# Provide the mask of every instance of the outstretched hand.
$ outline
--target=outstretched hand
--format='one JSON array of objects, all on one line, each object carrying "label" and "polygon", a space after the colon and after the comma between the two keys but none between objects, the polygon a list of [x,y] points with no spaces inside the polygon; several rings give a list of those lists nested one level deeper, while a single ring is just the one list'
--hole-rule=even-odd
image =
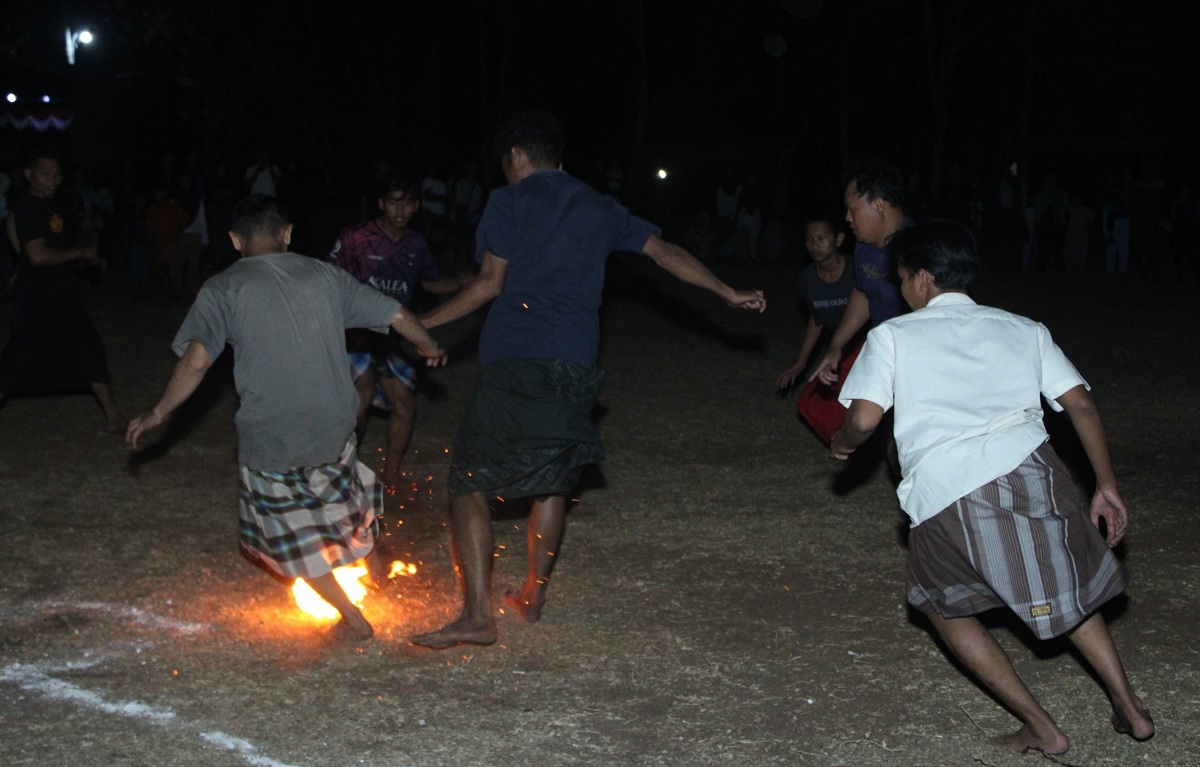
[{"label": "outstretched hand", "polygon": [[126,442],[131,445],[136,449],[138,446],[138,440],[143,433],[160,425],[166,420],[166,417],[158,414],[156,410],[152,409],[139,415],[131,420],[128,425],[126,432]]},{"label": "outstretched hand", "polygon": [[766,307],[766,301],[762,290],[736,290],[734,294],[727,302],[731,307],[756,310],[762,313]]},{"label": "outstretched hand", "polygon": [[809,381],[819,378],[821,382],[827,385],[832,385],[838,382],[839,378],[838,371],[841,360],[841,351],[832,349],[827,351],[809,377]]},{"label": "outstretched hand", "polygon": [[777,388],[781,390],[785,390],[793,386],[793,385],[803,369],[803,365],[793,365],[778,376],[776,383]]},{"label": "outstretched hand", "polygon": [[1124,536],[1127,530],[1128,522],[1128,511],[1116,488],[1097,488],[1092,500],[1091,509],[1091,519],[1094,525],[1099,529],[1099,521],[1103,518],[1105,522],[1106,541],[1110,547],[1116,546]]},{"label": "outstretched hand", "polygon": [[436,367],[446,365],[448,358],[447,351],[439,346],[431,348],[417,346],[418,353],[426,359],[426,363],[428,367]]}]

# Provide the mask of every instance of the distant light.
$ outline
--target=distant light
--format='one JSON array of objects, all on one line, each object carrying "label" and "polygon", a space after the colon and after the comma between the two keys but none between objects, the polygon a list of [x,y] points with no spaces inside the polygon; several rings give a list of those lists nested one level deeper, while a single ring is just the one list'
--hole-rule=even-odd
[{"label": "distant light", "polygon": [[9,92],[11,93],[6,94],[6,101],[11,104],[12,103],[16,103],[18,99],[15,93]]},{"label": "distant light", "polygon": [[74,66],[76,48],[81,44],[90,44],[95,39],[90,31],[85,29],[80,31],[74,32],[68,27],[66,30],[66,52],[68,63]]},{"label": "distant light", "polygon": [[659,168],[656,173],[656,174],[659,179],[666,179],[668,175],[668,170]]},{"label": "distant light", "polygon": [[48,95],[43,95],[41,99],[43,103],[47,104],[51,103],[51,97]]}]

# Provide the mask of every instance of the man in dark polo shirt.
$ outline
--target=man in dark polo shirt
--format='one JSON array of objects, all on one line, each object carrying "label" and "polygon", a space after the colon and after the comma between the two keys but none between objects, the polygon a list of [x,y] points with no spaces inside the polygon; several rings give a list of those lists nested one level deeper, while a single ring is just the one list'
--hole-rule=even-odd
[{"label": "man in dark polo shirt", "polygon": [[490,594],[493,539],[488,498],[534,498],[528,529],[528,575],[521,589],[505,594],[506,606],[528,622],[538,621],[563,531],[567,494],[574,487],[584,467],[606,457],[597,427],[590,418],[605,372],[596,366],[600,332],[599,313],[607,257],[615,250],[643,252],[675,277],[719,295],[731,306],[762,311],[766,306],[761,291],[735,290],[718,279],[692,255],[659,237],[657,228],[560,169],[565,142],[559,122],[546,112],[532,111],[514,114],[499,130],[494,147],[510,185],[492,192],[478,228],[479,276],[456,295],[421,318],[427,328],[449,323],[493,301],[480,340],[481,381],[455,440],[450,477],[453,536],[465,589],[463,614],[442,629],[413,638],[414,643],[435,648],[495,642],[497,635]]}]

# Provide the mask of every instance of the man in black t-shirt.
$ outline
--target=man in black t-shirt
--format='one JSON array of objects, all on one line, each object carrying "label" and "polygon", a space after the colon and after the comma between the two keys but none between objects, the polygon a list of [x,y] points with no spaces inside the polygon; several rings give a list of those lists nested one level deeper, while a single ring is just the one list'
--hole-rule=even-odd
[{"label": "man in black t-shirt", "polygon": [[121,434],[124,424],[112,394],[104,347],[95,327],[84,308],[78,288],[78,266],[98,262],[96,243],[74,244],[62,208],[55,198],[62,180],[61,161],[53,148],[36,151],[24,172],[29,185],[26,194],[13,210],[19,265],[14,291],[10,337],[0,356],[0,403],[11,393],[61,391],[90,388],[104,410],[107,433]]}]

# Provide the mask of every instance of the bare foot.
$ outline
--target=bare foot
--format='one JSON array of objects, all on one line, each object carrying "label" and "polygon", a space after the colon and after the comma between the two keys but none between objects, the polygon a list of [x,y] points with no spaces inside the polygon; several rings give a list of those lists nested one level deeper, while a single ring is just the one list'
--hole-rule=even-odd
[{"label": "bare foot", "polygon": [[414,644],[436,649],[449,648],[460,644],[491,645],[497,640],[497,630],[494,622],[490,620],[477,621],[464,616],[436,631],[412,637],[410,641]]},{"label": "bare foot", "polygon": [[1011,734],[990,739],[990,743],[996,747],[1012,753],[1025,754],[1032,752],[1038,752],[1048,755],[1060,755],[1066,753],[1069,748],[1069,742],[1065,734],[1056,728],[1040,735],[1028,725]]},{"label": "bare foot", "polygon": [[531,588],[527,583],[520,591],[507,590],[503,595],[503,602],[506,607],[514,611],[526,622],[535,623],[539,621],[542,608],[545,601],[544,586],[535,585]]},{"label": "bare foot", "polygon": [[337,643],[352,643],[370,640],[374,634],[373,627],[359,615],[356,620],[349,620],[344,616],[329,630],[329,637]]},{"label": "bare foot", "polygon": [[106,419],[105,434],[112,435],[124,435],[128,424],[127,420],[118,412],[110,414],[106,414]]},{"label": "bare foot", "polygon": [[1139,742],[1148,740],[1155,735],[1155,726],[1148,710],[1143,707],[1140,700],[1136,700],[1137,708],[1132,712],[1132,716],[1127,716],[1115,710],[1111,720],[1112,726],[1116,732],[1128,735]]}]

